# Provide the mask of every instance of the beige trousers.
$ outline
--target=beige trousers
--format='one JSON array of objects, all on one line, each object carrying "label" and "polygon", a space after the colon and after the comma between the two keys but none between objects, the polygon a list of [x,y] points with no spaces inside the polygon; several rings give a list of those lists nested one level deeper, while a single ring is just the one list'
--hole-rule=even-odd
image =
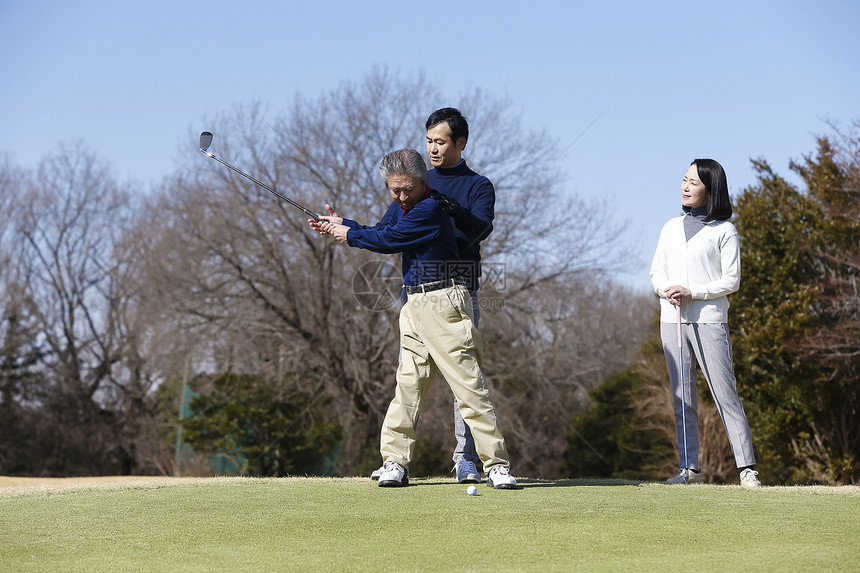
[{"label": "beige trousers", "polygon": [[382,426],[380,450],[384,461],[394,461],[407,468],[412,457],[416,435],[415,426],[422,400],[437,373],[441,373],[447,381],[459,405],[460,413],[470,429],[485,472],[497,465],[510,466],[505,442],[500,430],[495,405],[490,397],[488,383],[481,369],[482,359],[482,345],[480,335],[474,324],[470,294],[464,286],[458,285],[434,291],[409,295],[406,303],[401,309],[399,323],[401,334],[401,360],[397,371],[395,396],[389,406]]}]

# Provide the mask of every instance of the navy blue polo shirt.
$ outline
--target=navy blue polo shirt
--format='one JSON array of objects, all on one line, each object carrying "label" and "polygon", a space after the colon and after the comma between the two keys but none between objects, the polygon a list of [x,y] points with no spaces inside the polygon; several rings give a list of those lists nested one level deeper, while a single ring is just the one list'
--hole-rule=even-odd
[{"label": "navy blue polo shirt", "polygon": [[458,261],[459,253],[450,216],[441,209],[435,200],[425,198],[405,213],[397,202],[392,203],[378,224],[374,226],[364,226],[345,218],[343,224],[351,227],[347,234],[347,243],[351,246],[385,254],[402,253],[403,285],[411,286],[451,278],[451,264]]}]

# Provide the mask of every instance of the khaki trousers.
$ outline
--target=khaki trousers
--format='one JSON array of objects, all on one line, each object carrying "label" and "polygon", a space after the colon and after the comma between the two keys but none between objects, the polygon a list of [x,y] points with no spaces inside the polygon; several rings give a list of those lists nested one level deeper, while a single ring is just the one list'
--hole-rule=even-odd
[{"label": "khaki trousers", "polygon": [[458,285],[425,293],[410,294],[400,312],[401,360],[397,370],[395,396],[389,406],[382,426],[380,449],[383,461],[395,461],[407,469],[412,456],[416,437],[415,426],[421,403],[437,372],[443,375],[458,402],[461,415],[470,429],[485,473],[498,464],[509,468],[509,459],[504,439],[501,433],[495,406],[490,397],[488,383],[481,369],[482,359],[482,345],[480,335],[474,324],[471,297],[465,286]]}]

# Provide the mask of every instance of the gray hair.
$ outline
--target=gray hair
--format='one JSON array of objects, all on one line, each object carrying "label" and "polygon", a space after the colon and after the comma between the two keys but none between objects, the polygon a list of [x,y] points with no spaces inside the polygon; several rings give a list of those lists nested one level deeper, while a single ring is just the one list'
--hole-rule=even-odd
[{"label": "gray hair", "polygon": [[389,178],[393,175],[409,175],[419,181],[422,185],[426,185],[428,178],[428,171],[423,158],[419,152],[412,149],[401,149],[390,153],[385,156],[382,161],[379,169],[380,175],[387,187]]}]

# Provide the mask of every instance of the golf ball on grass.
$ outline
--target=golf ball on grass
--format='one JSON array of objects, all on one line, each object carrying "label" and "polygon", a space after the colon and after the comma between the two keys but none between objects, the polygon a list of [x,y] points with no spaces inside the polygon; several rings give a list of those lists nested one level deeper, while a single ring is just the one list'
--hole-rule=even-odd
[{"label": "golf ball on grass", "polygon": [[467,494],[471,496],[473,496],[477,495],[477,487],[473,485],[469,485],[467,489]]}]

